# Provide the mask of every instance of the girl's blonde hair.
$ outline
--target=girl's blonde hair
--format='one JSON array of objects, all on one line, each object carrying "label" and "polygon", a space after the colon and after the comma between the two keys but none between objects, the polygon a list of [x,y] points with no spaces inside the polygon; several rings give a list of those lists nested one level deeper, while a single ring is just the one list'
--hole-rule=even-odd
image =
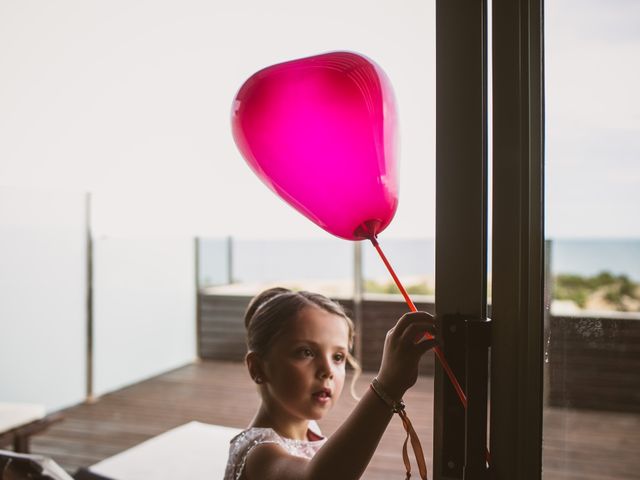
[{"label": "girl's blonde hair", "polygon": [[255,296],[250,302],[245,313],[244,321],[247,333],[247,346],[249,351],[254,352],[260,357],[265,358],[274,342],[286,329],[290,321],[298,316],[299,312],[306,307],[315,306],[344,319],[348,328],[348,342],[347,363],[355,370],[351,385],[351,393],[354,398],[358,399],[355,389],[355,383],[361,372],[361,367],[351,353],[353,348],[355,332],[354,324],[340,304],[323,295],[305,291],[294,291],[280,287],[275,287],[266,290]]}]

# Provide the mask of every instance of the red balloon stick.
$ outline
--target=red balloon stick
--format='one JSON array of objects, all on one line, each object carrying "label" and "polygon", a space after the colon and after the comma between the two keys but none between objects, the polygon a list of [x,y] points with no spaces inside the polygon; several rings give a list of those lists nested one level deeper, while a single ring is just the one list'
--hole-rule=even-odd
[{"label": "red balloon stick", "polygon": [[[386,267],[391,275],[394,281],[404,298],[411,311],[416,313],[417,309],[409,296],[383,252],[376,238],[372,236],[370,238],[371,242],[377,251]],[[441,364],[452,384],[460,400],[465,408],[467,408],[467,398],[458,381],[445,358],[441,349],[437,346],[433,349]],[[433,338],[428,332],[424,335],[428,340]]]},{"label": "red balloon stick", "polygon": [[[381,248],[375,236],[370,236],[369,239],[378,253],[404,298],[411,311],[416,313],[417,309],[386,257]],[[459,382],[450,367],[441,349],[436,345],[433,350],[451,382],[461,402],[465,409],[467,408],[467,398]],[[486,451],[486,458],[487,464],[491,464],[491,456],[488,448]],[[429,333],[425,333],[425,338],[430,339],[434,338]]]}]

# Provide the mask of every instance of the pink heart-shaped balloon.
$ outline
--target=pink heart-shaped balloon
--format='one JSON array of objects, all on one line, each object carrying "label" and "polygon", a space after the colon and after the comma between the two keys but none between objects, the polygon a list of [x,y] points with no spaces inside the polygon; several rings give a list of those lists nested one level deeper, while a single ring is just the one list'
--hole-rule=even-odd
[{"label": "pink heart-shaped balloon", "polygon": [[232,128],[235,141],[246,161],[263,182],[291,205],[325,230],[339,237],[352,240],[374,237],[387,227],[394,216],[398,200],[396,164],[396,113],[393,92],[386,75],[375,63],[363,56],[348,52],[334,52],[273,65],[257,72],[246,81],[237,93],[232,110]]}]

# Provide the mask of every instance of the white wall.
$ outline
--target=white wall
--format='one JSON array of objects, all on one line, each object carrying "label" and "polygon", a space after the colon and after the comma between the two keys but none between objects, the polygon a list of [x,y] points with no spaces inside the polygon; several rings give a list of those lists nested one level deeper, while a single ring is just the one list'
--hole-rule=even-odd
[{"label": "white wall", "polygon": [[44,404],[49,411],[78,403],[85,398],[86,354],[86,194],[9,188],[0,188],[0,401]]},{"label": "white wall", "polygon": [[94,393],[98,395],[139,381],[192,362],[196,356],[195,273],[194,240],[190,238],[159,239],[131,238],[107,238],[96,238],[94,245]]},{"label": "white wall", "polygon": [[235,147],[230,130],[230,109],[235,94],[244,81],[258,69],[274,63],[335,50],[359,51],[379,63],[391,79],[398,101],[402,159],[400,172],[401,198],[396,218],[385,235],[433,236],[434,227],[435,37],[433,0],[326,0],[319,2],[292,0],[55,0],[1,0],[0,11],[0,184],[62,184],[94,193],[94,226],[97,232],[125,235],[182,229],[190,234],[256,237],[310,236],[327,237],[325,232],[277,198],[252,174]]}]

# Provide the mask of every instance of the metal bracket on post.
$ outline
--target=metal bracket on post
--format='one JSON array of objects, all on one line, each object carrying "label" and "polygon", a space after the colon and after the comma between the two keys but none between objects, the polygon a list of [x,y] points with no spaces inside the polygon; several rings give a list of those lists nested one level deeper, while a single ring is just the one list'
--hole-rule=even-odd
[{"label": "metal bracket on post", "polygon": [[443,449],[444,467],[448,472],[440,478],[471,480],[484,480],[490,478],[487,466],[487,412],[489,353],[491,330],[491,320],[486,318],[475,318],[464,315],[445,315],[439,327],[444,341],[446,356],[465,392],[467,400],[467,409],[463,409],[452,389],[448,396],[450,402],[458,402],[445,410],[449,417],[445,423],[450,430],[445,432]]},{"label": "metal bracket on post", "polygon": [[465,418],[465,455],[464,480],[484,480],[489,478],[489,471],[487,467],[488,458],[487,439],[487,408],[488,386],[489,351],[491,340],[491,319],[465,318],[464,323],[464,331],[466,375],[465,390],[467,397],[467,406]]}]

